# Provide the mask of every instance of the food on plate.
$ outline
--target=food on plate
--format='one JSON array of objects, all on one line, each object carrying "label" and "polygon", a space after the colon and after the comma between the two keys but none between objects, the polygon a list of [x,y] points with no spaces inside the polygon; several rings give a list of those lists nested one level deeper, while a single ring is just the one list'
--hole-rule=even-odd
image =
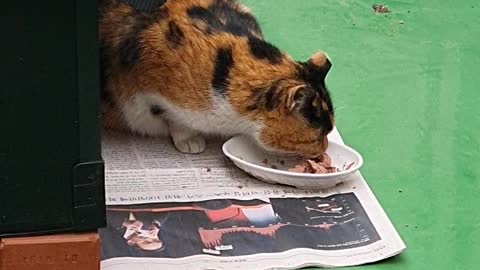
[{"label": "food on plate", "polygon": [[339,172],[341,171],[350,169],[354,164],[354,162],[349,163],[348,165],[344,165],[342,169],[332,166],[330,156],[325,153],[324,154],[314,159],[307,159],[302,162],[294,167],[289,169],[290,172],[304,173],[317,174],[322,174]]}]

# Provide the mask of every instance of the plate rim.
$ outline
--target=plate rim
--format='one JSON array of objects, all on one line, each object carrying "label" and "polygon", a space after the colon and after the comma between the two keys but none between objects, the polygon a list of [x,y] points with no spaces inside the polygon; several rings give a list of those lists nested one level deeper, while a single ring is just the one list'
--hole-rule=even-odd
[{"label": "plate rim", "polygon": [[344,171],[325,174],[313,174],[292,172],[286,171],[265,167],[255,164],[248,162],[233,155],[227,150],[228,145],[230,145],[234,140],[238,140],[241,136],[235,136],[226,141],[222,146],[222,151],[229,159],[254,168],[258,170],[271,173],[285,176],[289,176],[297,178],[325,179],[339,177],[355,173],[357,171],[363,166],[363,157],[355,150],[347,145],[338,143],[331,140],[329,140],[329,144],[333,144],[337,146],[342,147],[353,153],[357,156],[359,160],[358,164],[356,164],[349,169]]}]

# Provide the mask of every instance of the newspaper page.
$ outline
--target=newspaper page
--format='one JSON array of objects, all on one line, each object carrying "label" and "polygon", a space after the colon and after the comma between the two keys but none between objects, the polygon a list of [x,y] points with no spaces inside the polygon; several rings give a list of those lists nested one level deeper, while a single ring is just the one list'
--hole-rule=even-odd
[{"label": "newspaper page", "polygon": [[[221,152],[222,140],[209,142],[206,152],[198,155],[179,154],[168,139],[146,138],[110,132],[105,132],[102,139],[103,155],[106,165],[107,227],[100,230],[102,249],[102,270],[143,270],[246,269],[250,270],[279,269],[294,269],[311,266],[322,267],[336,267],[358,265],[374,262],[396,255],[405,249],[404,243],[360,173],[356,174],[341,184],[333,188],[320,190],[304,190],[286,186],[269,184],[250,177],[232,164]],[[332,141],[344,143],[335,128],[329,136]]]}]

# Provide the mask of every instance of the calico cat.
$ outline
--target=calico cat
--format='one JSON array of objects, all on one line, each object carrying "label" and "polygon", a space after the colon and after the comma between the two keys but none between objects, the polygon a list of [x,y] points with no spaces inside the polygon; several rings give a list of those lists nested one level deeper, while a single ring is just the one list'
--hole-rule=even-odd
[{"label": "calico cat", "polygon": [[322,52],[315,53],[307,62],[297,62],[273,45],[264,40],[259,24],[248,8],[233,0],[170,0],[150,10],[140,10],[118,0],[100,0],[99,36],[101,44],[102,66],[102,120],[105,128],[124,130],[150,136],[170,136],[176,148],[183,153],[201,153],[205,148],[205,134],[231,135],[242,134],[250,136],[262,147],[271,151],[315,157],[323,153],[328,145],[326,137],[334,126],[334,114],[330,97],[325,84],[325,78],[331,67],[330,59]]}]

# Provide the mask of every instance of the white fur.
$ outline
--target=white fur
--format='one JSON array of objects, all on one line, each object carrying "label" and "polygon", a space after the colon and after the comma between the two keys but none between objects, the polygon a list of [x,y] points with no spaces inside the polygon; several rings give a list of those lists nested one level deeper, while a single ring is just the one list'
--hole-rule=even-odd
[{"label": "white fur", "polygon": [[[154,136],[165,135],[168,129],[175,145],[179,151],[189,153],[198,153],[204,150],[205,146],[205,140],[199,135],[204,134],[213,134],[229,136],[239,134],[247,134],[256,137],[260,129],[260,125],[242,117],[232,109],[229,103],[225,98],[212,95],[211,105],[211,109],[203,111],[195,111],[181,108],[169,102],[159,94],[147,93],[138,93],[126,104],[123,111],[126,120],[130,128],[144,134]],[[164,118],[166,122],[159,116],[155,116],[151,114],[150,109],[151,105],[157,105],[165,110]]]},{"label": "white fur", "polygon": [[206,147],[206,143],[205,139],[202,135],[195,131],[190,129],[174,123],[170,123],[169,127],[169,131],[175,146],[180,152],[187,153],[200,153],[204,151]]},{"label": "white fur", "polygon": [[165,120],[158,116],[152,115],[150,110],[152,105],[155,105],[154,101],[147,95],[137,94],[124,104],[122,111],[125,119],[130,128],[135,131],[143,135],[156,136],[164,136],[168,135],[168,126]]}]

